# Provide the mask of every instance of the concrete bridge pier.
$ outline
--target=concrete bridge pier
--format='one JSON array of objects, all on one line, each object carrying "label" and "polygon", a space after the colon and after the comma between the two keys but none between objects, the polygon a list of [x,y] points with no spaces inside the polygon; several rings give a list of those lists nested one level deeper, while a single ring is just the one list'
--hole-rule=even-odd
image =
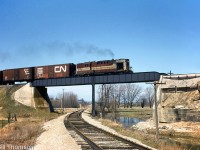
[{"label": "concrete bridge pier", "polygon": [[36,98],[37,98],[41,97],[45,99],[49,106],[50,112],[54,112],[54,110],[51,102],[47,92],[47,88],[43,86],[41,87],[35,87],[34,96]]},{"label": "concrete bridge pier", "polygon": [[93,76],[92,79],[92,116],[95,117],[96,116],[95,105],[95,76]]},{"label": "concrete bridge pier", "polygon": [[95,117],[96,116],[95,109],[95,84],[92,84],[92,116]]}]

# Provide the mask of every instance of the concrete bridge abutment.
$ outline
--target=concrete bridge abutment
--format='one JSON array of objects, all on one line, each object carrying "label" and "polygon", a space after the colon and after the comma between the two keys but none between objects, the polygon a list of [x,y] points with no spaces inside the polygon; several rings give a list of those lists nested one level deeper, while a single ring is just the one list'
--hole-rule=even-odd
[{"label": "concrete bridge abutment", "polygon": [[48,108],[49,106],[50,112],[54,112],[53,107],[50,100],[47,92],[47,88],[42,86],[43,87],[32,87],[31,84],[27,84],[21,87],[21,88],[14,92],[12,96],[14,100],[22,104],[30,107],[39,108]]}]

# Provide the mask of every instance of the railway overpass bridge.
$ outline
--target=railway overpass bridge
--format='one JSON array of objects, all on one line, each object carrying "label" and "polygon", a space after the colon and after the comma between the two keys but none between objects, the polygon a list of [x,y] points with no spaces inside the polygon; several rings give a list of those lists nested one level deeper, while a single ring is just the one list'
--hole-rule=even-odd
[{"label": "railway overpass bridge", "polygon": [[[32,82],[32,86],[40,89],[44,89],[45,87],[60,86],[64,86],[83,85],[92,85],[92,115],[95,116],[95,85],[98,84],[108,84],[127,83],[135,83],[150,82],[159,81],[160,77],[163,73],[155,72],[137,72],[135,73],[126,73],[122,74],[106,75],[91,76],[73,77],[66,78],[48,79],[43,79],[35,80]],[[47,94],[46,92],[45,96]]]},{"label": "railway overpass bridge", "polygon": [[137,73],[127,73],[111,75],[106,75],[90,76],[72,77],[65,78],[47,79],[39,79],[35,80],[32,82],[32,86],[36,87],[39,86],[43,86],[47,87],[54,86],[65,86],[80,85],[84,85],[103,84],[107,84],[126,83],[131,83],[150,82],[157,81],[160,79],[160,75],[164,73],[152,72],[139,72]]}]

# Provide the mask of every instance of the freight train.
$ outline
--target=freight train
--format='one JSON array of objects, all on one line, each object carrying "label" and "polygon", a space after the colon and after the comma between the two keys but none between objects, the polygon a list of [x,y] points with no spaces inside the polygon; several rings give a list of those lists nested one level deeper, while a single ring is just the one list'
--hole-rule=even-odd
[{"label": "freight train", "polygon": [[58,78],[62,78],[80,76],[90,76],[95,75],[124,73],[133,72],[130,70],[129,63],[129,59],[113,59],[111,60],[95,61],[76,64],[71,63],[65,64],[50,65],[46,66],[41,66],[29,67],[23,68],[11,69],[0,71],[0,84],[13,84],[16,82],[21,82],[25,81],[27,82],[31,82],[34,80],[43,79]]}]

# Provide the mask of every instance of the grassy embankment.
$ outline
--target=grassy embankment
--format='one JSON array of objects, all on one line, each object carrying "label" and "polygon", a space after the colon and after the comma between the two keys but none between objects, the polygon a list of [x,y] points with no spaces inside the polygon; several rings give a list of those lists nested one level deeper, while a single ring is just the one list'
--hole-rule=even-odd
[{"label": "grassy embankment", "polygon": [[4,144],[21,145],[19,146],[26,145],[34,145],[35,141],[38,136],[43,130],[42,131],[42,126],[44,122],[50,120],[59,116],[59,114],[57,113],[51,113],[49,112],[49,108],[37,109],[32,108],[28,107],[16,102],[12,99],[12,93],[21,87],[19,86],[3,86],[5,87],[0,87],[0,121],[3,120],[7,120],[4,122],[7,122],[8,114],[10,113],[11,115],[16,114],[17,118],[17,122],[14,122],[10,124],[8,124],[2,128],[2,125],[0,125],[0,136],[0,144]]},{"label": "grassy embankment", "polygon": [[[131,137],[140,141],[145,144],[155,148],[157,148],[161,150],[180,150],[185,149],[179,146],[174,143],[169,143],[164,139],[160,139],[158,143],[156,140],[155,135],[155,130],[147,131],[141,131],[131,128],[125,128],[120,124],[116,123],[106,119],[100,119],[98,120],[102,122],[102,124],[112,128],[118,132],[119,133],[126,136]],[[135,108],[121,108],[117,109],[117,112],[121,115],[119,116],[130,117],[135,117],[145,120],[152,118],[152,109],[151,109],[147,107],[143,108],[137,107],[133,107]]]},{"label": "grassy embankment", "polygon": [[152,112],[153,114],[152,109],[153,108],[145,107],[144,108],[138,107],[135,107],[131,108],[118,108],[116,112],[120,112],[119,113],[120,116],[136,118],[140,118],[142,120],[146,120],[152,118]]}]

